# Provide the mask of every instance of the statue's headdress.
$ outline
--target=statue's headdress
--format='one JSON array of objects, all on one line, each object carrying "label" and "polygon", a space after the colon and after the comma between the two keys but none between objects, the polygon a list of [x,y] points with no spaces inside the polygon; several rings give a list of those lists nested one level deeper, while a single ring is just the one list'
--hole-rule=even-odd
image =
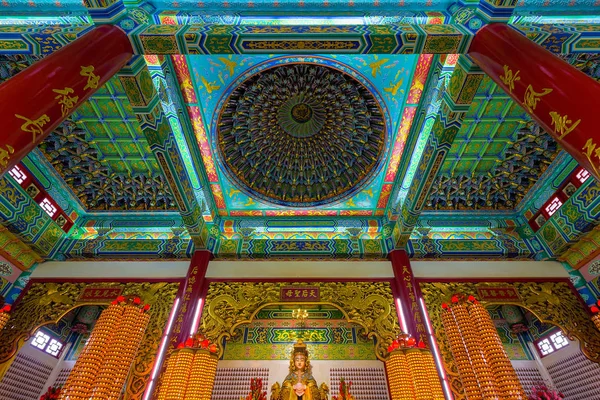
[{"label": "statue's headdress", "polygon": [[299,339],[294,345],[293,349],[291,353],[290,362],[290,373],[295,372],[295,367],[294,360],[296,355],[300,354],[304,355],[305,359],[305,372],[311,373],[312,367],[309,360],[309,356],[306,344],[301,340],[303,339]]},{"label": "statue's headdress", "polygon": [[294,345],[294,348],[292,354],[292,358],[296,356],[298,354],[303,354],[307,359],[308,357],[308,353],[306,345],[300,338]]}]

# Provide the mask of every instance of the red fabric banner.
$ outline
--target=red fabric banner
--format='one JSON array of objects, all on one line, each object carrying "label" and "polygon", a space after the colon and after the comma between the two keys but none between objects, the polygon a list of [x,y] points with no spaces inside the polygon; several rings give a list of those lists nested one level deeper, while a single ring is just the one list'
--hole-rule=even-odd
[{"label": "red fabric banner", "polygon": [[531,116],[546,131],[585,168],[597,178],[600,178],[600,138],[597,134],[598,99],[600,98],[600,84],[558,57],[505,24],[490,24],[479,30],[473,39],[468,55]]},{"label": "red fabric banner", "polygon": [[0,119],[3,125],[0,140],[0,175],[13,166],[41,142],[80,105],[125,65],[134,52],[127,36],[121,29],[111,25],[101,25],[80,38],[42,59],[0,85]]}]

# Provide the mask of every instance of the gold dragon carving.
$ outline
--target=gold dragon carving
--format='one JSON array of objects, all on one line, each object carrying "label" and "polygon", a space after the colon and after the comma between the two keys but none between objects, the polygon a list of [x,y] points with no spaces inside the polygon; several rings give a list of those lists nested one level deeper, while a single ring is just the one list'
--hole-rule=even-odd
[{"label": "gold dragon carving", "polygon": [[464,283],[454,282],[447,283],[435,282],[421,282],[420,286],[435,333],[446,371],[456,400],[461,400],[466,398],[446,337],[441,319],[442,303],[450,301],[450,297],[455,293],[472,294],[477,296],[477,288],[486,287],[512,287],[516,289],[520,297],[520,301],[507,302],[503,301],[493,302],[480,301],[485,307],[500,304],[510,304],[520,306],[527,309],[537,316],[542,322],[557,325],[571,339],[575,338],[579,341],[582,352],[591,360],[595,362],[600,362],[600,333],[595,327],[585,309],[573,292],[567,282],[511,282]]},{"label": "gold dragon carving", "polygon": [[383,360],[387,354],[387,348],[400,332],[397,315],[390,284],[386,282],[313,282],[309,283],[255,282],[214,282],[209,285],[204,312],[203,312],[201,329],[211,341],[219,343],[224,339],[228,339],[237,334],[236,328],[251,322],[260,309],[267,306],[280,304],[280,289],[285,286],[318,287],[320,291],[320,304],[332,305],[340,309],[345,315],[348,321],[360,325],[369,339],[375,338],[375,353],[378,358]]},{"label": "gold dragon carving", "polygon": [[138,283],[94,282],[93,284],[81,283],[33,283],[28,290],[24,297],[11,314],[11,322],[0,333],[0,377],[4,374],[21,345],[41,326],[58,322],[69,311],[77,307],[87,305],[108,305],[109,301],[101,303],[78,302],[78,298],[86,287],[121,287],[123,295],[137,295],[146,303],[151,304],[150,310],[151,318],[141,345],[131,370],[126,386],[124,400],[134,400],[141,399],[147,384],[162,335],[180,283]]}]

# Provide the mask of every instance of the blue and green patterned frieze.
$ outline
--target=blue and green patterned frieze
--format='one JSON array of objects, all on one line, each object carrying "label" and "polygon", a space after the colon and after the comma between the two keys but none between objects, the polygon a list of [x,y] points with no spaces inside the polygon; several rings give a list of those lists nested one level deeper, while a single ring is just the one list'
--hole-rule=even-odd
[{"label": "blue and green patterned frieze", "polygon": [[106,259],[129,259],[133,260],[146,259],[178,259],[182,258],[186,259],[191,258],[194,251],[193,243],[190,239],[184,240],[179,238],[161,239],[149,239],[145,240],[135,239],[111,239],[105,236],[99,236],[93,239],[89,239],[69,240],[67,245],[63,250],[66,259],[95,259],[99,258]]},{"label": "blue and green patterned frieze", "polygon": [[[151,15],[140,9],[130,10],[115,23],[129,34],[135,51],[139,54],[301,54],[325,53],[330,54],[451,54],[466,53],[474,34],[461,24],[396,24],[374,25],[289,25],[285,26],[209,24],[166,25],[152,24]],[[81,36],[93,28],[91,24],[77,25],[0,25],[0,54],[49,54]],[[589,24],[563,24],[557,25],[527,24],[514,26],[520,32],[554,53],[600,52],[600,26]]]},{"label": "blue and green patterned frieze", "polygon": [[597,219],[600,215],[600,185],[595,179],[588,179],[542,226],[535,234],[549,254],[556,257],[566,251],[569,245],[575,242],[583,235],[592,230],[597,223]]},{"label": "blue and green patterned frieze", "polygon": [[309,240],[263,239],[225,239],[221,238],[216,244],[214,252],[216,259],[238,259],[242,258],[255,259],[383,259],[387,258],[387,249],[383,241],[379,239],[366,239],[360,240],[338,239]]},{"label": "blue and green patterned frieze", "polygon": [[425,258],[458,259],[465,260],[470,258],[477,259],[485,258],[494,259],[531,259],[535,256],[524,242],[517,240],[511,236],[505,235],[501,237],[493,239],[474,240],[452,239],[431,239],[427,236],[416,239],[410,238],[407,247],[407,252],[411,258]]}]

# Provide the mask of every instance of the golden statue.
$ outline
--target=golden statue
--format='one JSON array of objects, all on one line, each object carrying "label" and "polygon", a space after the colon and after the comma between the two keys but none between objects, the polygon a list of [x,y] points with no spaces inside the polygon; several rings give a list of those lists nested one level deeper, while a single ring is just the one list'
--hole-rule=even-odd
[{"label": "golden statue", "polygon": [[324,382],[319,388],[312,374],[312,367],[310,363],[307,348],[300,338],[295,344],[291,356],[289,369],[289,373],[283,382],[282,387],[276,382],[271,389],[271,400],[328,400],[329,387]]}]

